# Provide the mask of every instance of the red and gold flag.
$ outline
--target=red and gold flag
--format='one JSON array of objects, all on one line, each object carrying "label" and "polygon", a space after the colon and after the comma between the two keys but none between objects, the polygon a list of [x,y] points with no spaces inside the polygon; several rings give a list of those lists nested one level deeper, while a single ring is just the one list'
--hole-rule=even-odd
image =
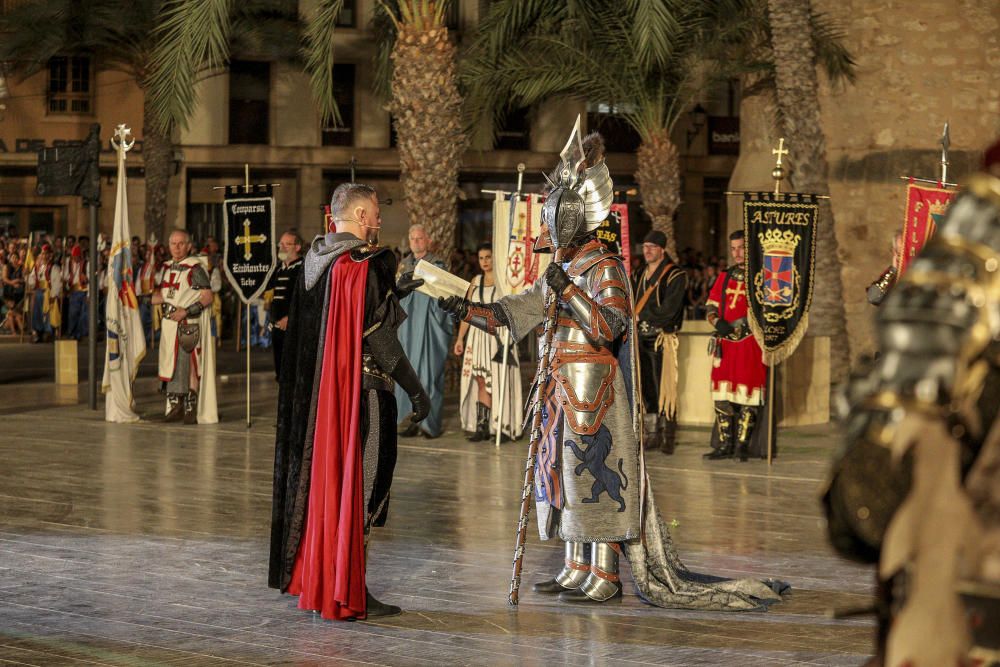
[{"label": "red and gold flag", "polygon": [[899,275],[903,274],[911,261],[921,250],[936,229],[937,223],[943,216],[956,191],[948,188],[920,185],[911,180],[907,186],[906,207],[906,217],[904,225],[902,255],[899,259]]}]

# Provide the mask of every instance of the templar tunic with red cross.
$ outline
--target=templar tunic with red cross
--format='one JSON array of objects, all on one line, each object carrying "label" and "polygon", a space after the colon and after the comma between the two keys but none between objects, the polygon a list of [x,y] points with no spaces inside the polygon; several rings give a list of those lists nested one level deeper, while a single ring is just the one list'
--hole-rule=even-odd
[{"label": "templar tunic with red cross", "polygon": [[[177,308],[186,308],[194,304],[200,297],[200,291],[209,287],[202,262],[197,257],[189,257],[182,260],[166,264],[159,287],[164,302]],[[179,346],[178,323],[165,316],[161,322],[161,331],[159,361],[159,376],[162,381],[169,381],[173,376],[178,354],[183,353]],[[190,354],[198,376],[201,376],[201,358],[203,345],[199,344]],[[204,328],[209,325],[204,310],[198,318],[189,318],[190,322],[198,321],[202,329],[201,343],[205,342]],[[202,271],[199,280],[193,279],[195,270]]]},{"label": "templar tunic with red cross", "polygon": [[[711,379],[713,400],[731,402],[744,405],[759,405],[763,403],[763,395],[766,378],[766,367],[763,363],[761,349],[745,323],[740,331],[718,341],[722,356],[717,352],[713,360]],[[732,267],[720,274],[712,288],[706,305],[717,310],[720,317],[731,323],[746,319],[748,311],[746,288],[742,269]]]}]

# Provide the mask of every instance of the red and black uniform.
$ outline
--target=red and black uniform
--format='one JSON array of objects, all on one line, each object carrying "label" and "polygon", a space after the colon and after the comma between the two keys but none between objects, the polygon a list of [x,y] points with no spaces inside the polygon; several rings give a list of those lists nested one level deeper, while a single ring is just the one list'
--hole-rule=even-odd
[{"label": "red and black uniform", "polygon": [[711,383],[712,398],[715,403],[716,420],[712,443],[719,457],[730,454],[735,450],[755,455],[762,454],[751,440],[764,401],[767,370],[763,362],[761,349],[751,332],[747,321],[748,305],[744,268],[734,266],[721,273],[712,288],[706,303],[708,320],[715,323],[716,332]]}]

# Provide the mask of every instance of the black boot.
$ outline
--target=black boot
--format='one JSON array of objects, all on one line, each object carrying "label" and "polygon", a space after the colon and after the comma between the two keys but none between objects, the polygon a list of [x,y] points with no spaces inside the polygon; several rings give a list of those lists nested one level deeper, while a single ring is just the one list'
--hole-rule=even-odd
[{"label": "black boot", "polygon": [[179,394],[168,393],[166,400],[166,410],[164,422],[178,422],[182,420],[184,415],[184,405],[183,396]]},{"label": "black boot", "polygon": [[755,407],[749,406],[744,406],[740,409],[737,436],[736,456],[740,462],[748,462],[749,454],[749,446],[756,420],[757,412]]},{"label": "black boot", "polygon": [[643,444],[644,449],[651,450],[659,449],[662,443],[661,436],[658,429],[657,414],[642,414]]},{"label": "black boot", "polygon": [[730,458],[733,454],[734,448],[732,435],[734,414],[724,409],[720,408],[718,402],[715,408],[719,439],[720,443],[718,448],[710,452],[703,455],[703,458],[710,460],[716,460]]},{"label": "black boot", "polygon": [[370,592],[366,590],[366,619],[394,616],[398,615],[402,613],[402,609],[398,606],[383,603],[376,599]]},{"label": "black boot", "polygon": [[660,451],[667,455],[672,455],[676,447],[676,439],[677,423],[675,419],[669,420],[661,413],[658,417],[657,426],[661,438]]},{"label": "black boot", "polygon": [[477,415],[475,431],[468,436],[467,440],[471,442],[478,442],[490,439],[490,432],[489,427],[491,411],[489,407],[480,402],[476,402],[476,407]]},{"label": "black boot", "polygon": [[188,425],[197,424],[198,393],[192,390],[184,397],[184,406],[183,423]]}]

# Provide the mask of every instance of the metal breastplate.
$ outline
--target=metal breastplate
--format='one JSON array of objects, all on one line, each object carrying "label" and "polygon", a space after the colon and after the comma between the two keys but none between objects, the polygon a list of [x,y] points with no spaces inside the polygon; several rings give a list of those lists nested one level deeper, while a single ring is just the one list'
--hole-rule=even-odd
[{"label": "metal breastplate", "polygon": [[[571,429],[578,434],[593,435],[600,428],[605,414],[615,398],[613,382],[618,369],[618,363],[609,346],[594,343],[586,334],[567,308],[561,308],[553,340],[552,376],[554,381],[553,388],[560,393],[560,403]],[[578,286],[586,287],[586,279],[582,277],[573,280]]]}]

